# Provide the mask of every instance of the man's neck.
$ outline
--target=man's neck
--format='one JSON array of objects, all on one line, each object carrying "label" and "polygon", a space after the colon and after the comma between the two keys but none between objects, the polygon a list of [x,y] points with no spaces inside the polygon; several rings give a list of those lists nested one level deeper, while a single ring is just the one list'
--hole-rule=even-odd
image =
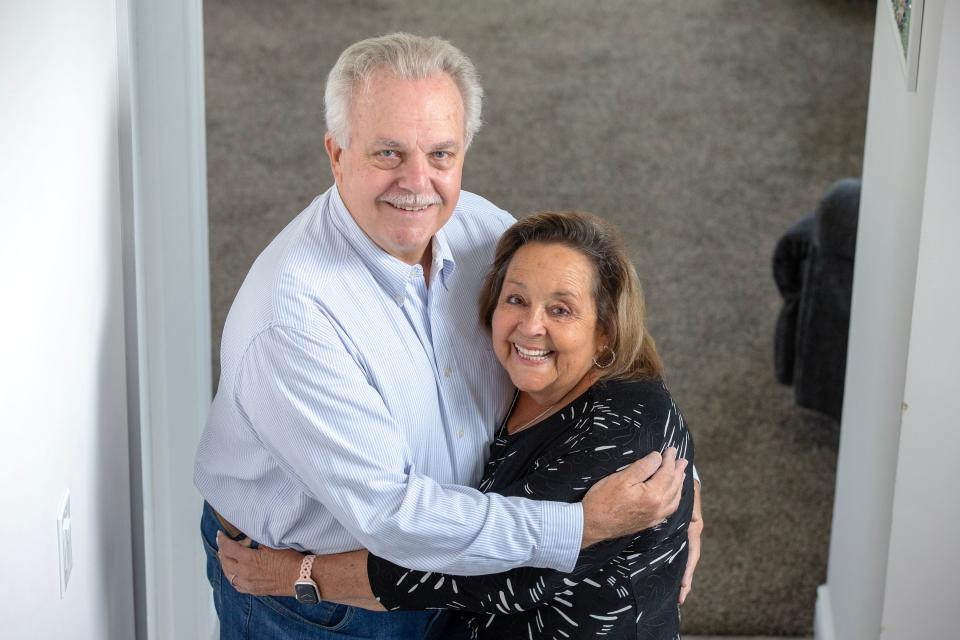
[{"label": "man's neck", "polygon": [[424,279],[429,288],[430,276],[433,260],[432,237],[418,260],[411,259],[410,257],[402,257],[392,254],[394,258],[412,266],[419,264],[422,268]]},{"label": "man's neck", "polygon": [[421,257],[419,263],[422,267],[425,284],[429,289],[431,268],[433,263],[433,258],[432,237]]}]

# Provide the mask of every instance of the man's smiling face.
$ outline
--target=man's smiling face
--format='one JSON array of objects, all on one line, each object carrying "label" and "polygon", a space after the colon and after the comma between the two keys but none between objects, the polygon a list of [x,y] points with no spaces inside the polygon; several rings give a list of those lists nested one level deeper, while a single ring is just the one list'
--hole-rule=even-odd
[{"label": "man's smiling face", "polygon": [[401,80],[385,71],[378,71],[371,78],[368,89],[359,88],[354,97],[350,118],[350,139],[348,148],[341,148],[328,132],[325,142],[338,190],[349,212],[363,231],[383,250],[410,265],[420,262],[433,236],[449,219],[459,198],[465,147],[463,102],[459,89],[446,73],[419,80]]}]

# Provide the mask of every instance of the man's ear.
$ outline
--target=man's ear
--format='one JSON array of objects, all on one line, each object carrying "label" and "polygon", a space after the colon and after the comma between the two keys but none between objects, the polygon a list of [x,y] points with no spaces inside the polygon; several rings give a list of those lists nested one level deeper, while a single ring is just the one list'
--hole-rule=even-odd
[{"label": "man's ear", "polygon": [[338,184],[341,183],[342,175],[343,171],[340,159],[343,149],[338,144],[329,131],[324,136],[324,145],[330,160],[331,170],[335,180]]}]

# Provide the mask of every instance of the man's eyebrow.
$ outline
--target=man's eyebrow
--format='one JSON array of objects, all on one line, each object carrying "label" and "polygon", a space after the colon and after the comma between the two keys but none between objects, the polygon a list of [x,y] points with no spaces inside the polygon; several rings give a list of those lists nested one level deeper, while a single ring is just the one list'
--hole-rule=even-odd
[{"label": "man's eyebrow", "polygon": [[447,150],[455,148],[458,146],[456,141],[452,139],[444,141],[435,144],[431,146],[430,150],[433,151]]},{"label": "man's eyebrow", "polygon": [[385,138],[377,138],[374,142],[374,147],[383,147],[391,149],[399,149],[403,146],[400,142],[393,139]]}]

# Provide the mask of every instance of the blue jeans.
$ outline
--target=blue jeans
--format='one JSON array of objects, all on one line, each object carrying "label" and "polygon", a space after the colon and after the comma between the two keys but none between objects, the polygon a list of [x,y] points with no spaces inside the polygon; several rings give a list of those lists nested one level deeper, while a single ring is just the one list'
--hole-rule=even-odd
[{"label": "blue jeans", "polygon": [[359,608],[325,602],[314,605],[303,605],[291,597],[258,597],[240,593],[233,588],[224,574],[217,556],[216,533],[221,527],[211,507],[205,503],[201,520],[201,535],[207,558],[207,576],[212,587],[215,606],[220,622],[220,640],[255,640],[424,639],[438,637],[446,623],[445,612],[429,611],[374,612]]}]

